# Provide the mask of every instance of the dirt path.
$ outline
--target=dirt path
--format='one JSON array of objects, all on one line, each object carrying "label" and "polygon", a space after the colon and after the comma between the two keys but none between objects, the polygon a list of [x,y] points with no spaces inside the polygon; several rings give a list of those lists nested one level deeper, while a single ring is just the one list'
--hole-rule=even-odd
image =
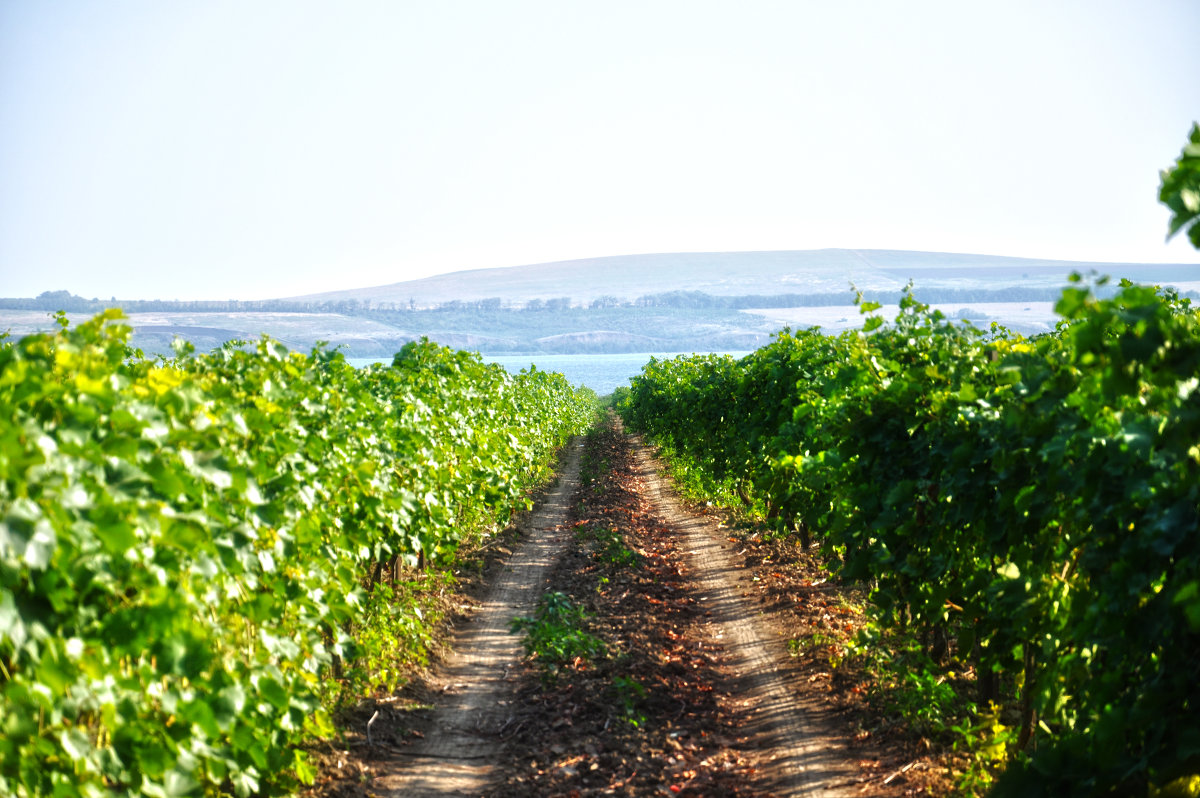
[{"label": "dirt path", "polygon": [[[877,790],[880,761],[864,763],[864,752],[848,746],[846,721],[825,698],[829,674],[803,670],[786,645],[797,629],[785,630],[776,612],[765,613],[760,580],[724,529],[711,517],[693,514],[681,505],[646,445],[623,432],[615,418],[586,442],[573,444],[557,487],[525,525],[522,541],[479,608],[452,640],[454,654],[433,682],[432,712],[386,753],[376,745],[367,796],[533,796],[648,795],[804,796],[813,798],[900,794]],[[509,633],[512,617],[532,615],[540,596],[558,590],[587,612],[589,631],[605,640],[612,654],[596,661],[576,660],[548,682],[535,663],[524,662],[520,636]]]},{"label": "dirt path", "polygon": [[433,726],[402,753],[403,762],[389,773],[373,780],[373,791],[382,796],[440,796],[485,794],[497,759],[502,749],[501,734],[510,716],[514,680],[509,673],[522,659],[521,639],[508,631],[513,617],[531,614],[540,595],[545,575],[570,536],[562,530],[572,500],[578,488],[582,441],[572,441],[556,487],[523,526],[522,542],[468,624],[460,629],[452,642],[453,656],[440,673],[445,700],[439,704]]},{"label": "dirt path", "polygon": [[639,440],[634,444],[641,485],[655,512],[681,536],[689,574],[698,587],[711,638],[722,643],[736,677],[734,692],[742,697],[751,720],[743,731],[756,740],[764,753],[758,767],[779,795],[826,796],[857,794],[844,791],[844,787],[859,774],[828,706],[795,689],[799,677],[778,631],[774,629],[748,596],[742,583],[749,578],[726,535],[711,518],[694,515],[683,508],[661,474],[661,468]]}]

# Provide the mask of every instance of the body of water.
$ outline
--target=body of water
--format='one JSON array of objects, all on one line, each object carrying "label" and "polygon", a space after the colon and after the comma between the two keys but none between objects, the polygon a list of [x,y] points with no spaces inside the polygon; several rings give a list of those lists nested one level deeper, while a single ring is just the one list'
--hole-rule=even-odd
[{"label": "body of water", "polygon": [[[621,354],[595,354],[563,355],[559,354],[484,356],[484,361],[498,363],[511,373],[515,373],[534,365],[540,370],[562,373],[572,384],[587,386],[600,395],[610,394],[617,387],[628,385],[630,379],[638,374],[651,357],[662,359],[675,357],[678,353],[625,353]],[[347,358],[348,363],[359,367],[378,362],[390,363],[391,359],[379,359]],[[749,352],[729,352],[735,357],[742,357]]]}]

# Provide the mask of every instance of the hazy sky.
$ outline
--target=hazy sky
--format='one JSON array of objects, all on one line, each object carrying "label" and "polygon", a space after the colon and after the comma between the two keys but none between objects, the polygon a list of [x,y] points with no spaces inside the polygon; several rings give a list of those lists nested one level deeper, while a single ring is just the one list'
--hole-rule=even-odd
[{"label": "hazy sky", "polygon": [[280,0],[0,0],[0,296],[30,296],[57,289],[106,298],[264,298],[388,283],[453,270],[644,252],[843,247],[913,249],[1089,260],[1200,262],[1183,237],[1166,246],[1167,211],[1157,203],[1158,170],[1175,161],[1200,110],[1200,2],[1190,0],[925,2],[610,0],[604,2]]}]

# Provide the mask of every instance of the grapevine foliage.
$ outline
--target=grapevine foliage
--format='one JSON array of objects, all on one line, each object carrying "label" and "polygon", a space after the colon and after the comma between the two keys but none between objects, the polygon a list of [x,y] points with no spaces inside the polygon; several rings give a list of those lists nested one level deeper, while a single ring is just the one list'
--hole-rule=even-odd
[{"label": "grapevine foliage", "polygon": [[293,353],[271,340],[153,361],[132,350],[117,310],[72,328],[0,343],[0,795],[254,795],[286,792],[315,776],[298,742],[330,731],[326,710],[337,697],[335,674],[389,642],[362,625],[368,575],[379,563],[444,561],[465,537],[507,522],[549,472],[556,449],[590,423],[596,397],[556,374],[534,371],[514,376],[473,356],[424,341],[408,344],[391,365],[355,370],[335,352]]},{"label": "grapevine foliage", "polygon": [[981,674],[981,698],[1007,702],[1023,727],[1015,756],[997,790],[1008,795],[1107,794],[1200,773],[1200,685],[1195,664],[1200,660],[1200,315],[1174,294],[1124,283],[1113,299],[1099,300],[1077,275],[1056,306],[1063,319],[1056,332],[1031,339],[954,323],[907,295],[893,324],[871,317],[863,330],[828,336],[817,330],[789,331],[740,361],[712,355],[651,362],[623,398],[623,413],[630,426],[649,432],[710,495],[741,496],[779,529],[803,542],[816,536],[848,577],[869,584],[880,625],[915,630],[922,640],[949,640],[956,655]]},{"label": "grapevine foliage", "polygon": [[1173,167],[1161,173],[1159,200],[1173,212],[1169,225],[1168,238],[1184,230],[1193,246],[1200,249],[1200,124],[1193,124],[1188,141]]}]

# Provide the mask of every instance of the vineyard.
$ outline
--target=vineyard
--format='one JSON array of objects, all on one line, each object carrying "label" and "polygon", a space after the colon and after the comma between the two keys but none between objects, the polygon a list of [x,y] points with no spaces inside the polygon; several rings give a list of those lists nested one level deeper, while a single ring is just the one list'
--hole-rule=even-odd
[{"label": "vineyard", "polygon": [[[272,796],[313,785],[311,795],[362,795],[363,784],[485,784],[492,794],[772,794],[909,795],[903,775],[949,749],[970,762],[936,790],[1009,796],[1200,795],[1200,314],[1175,292],[1124,283],[1113,293],[1075,274],[1057,304],[1057,330],[1032,338],[949,319],[906,292],[893,322],[859,295],[864,327],[837,335],[787,330],[742,360],[712,354],[651,362],[613,401],[625,424],[659,445],[681,490],[702,503],[693,514],[662,489],[653,455],[611,415],[597,427],[597,396],[535,368],[517,375],[425,340],[406,344],[390,365],[353,369],[337,351],[290,352],[276,340],[233,341],[205,355],[180,341],[172,357],[148,357],[133,347],[120,310],[16,341],[0,336],[0,796]],[[450,590],[465,552],[509,528],[554,477],[563,445],[581,433],[529,528],[524,550],[497,557],[475,626],[454,639],[490,651],[454,665],[468,682],[443,684],[436,695],[477,688],[427,720],[429,742],[397,703],[372,738],[371,725],[445,629],[432,596]],[[1200,125],[1160,190],[1172,227],[1200,247]],[[872,726],[834,723],[821,693],[839,683],[873,706]],[[374,707],[358,751],[335,721]],[[515,653],[504,627],[526,633],[524,683]],[[321,739],[351,786],[312,752]],[[767,599],[804,621],[782,628]],[[914,733],[889,750],[886,735],[895,726]],[[377,773],[385,745],[402,757]],[[866,596],[867,625],[849,623]]]},{"label": "vineyard", "polygon": [[905,718],[975,749],[982,783],[1001,770],[995,794],[1012,796],[1135,793],[1200,773],[1200,536],[1200,314],[1171,293],[1125,284],[1114,298],[1100,301],[1078,276],[1059,302],[1058,332],[1027,340],[998,328],[986,332],[942,317],[908,294],[894,323],[872,315],[861,332],[788,331],[742,360],[710,355],[651,362],[619,401],[627,423],[650,434],[672,459],[676,476],[698,496],[747,508],[801,548],[819,544],[843,578],[869,584],[873,623],[857,653],[882,658],[887,682],[909,696]]},{"label": "vineyard", "polygon": [[131,349],[119,312],[111,311],[70,329],[64,317],[59,332],[0,343],[0,793],[5,795],[210,794],[262,795],[288,792],[316,775],[301,742],[331,733],[330,710],[355,692],[387,687],[395,660],[421,656],[421,608],[401,576],[452,560],[457,546],[503,527],[552,474],[557,448],[592,423],[596,398],[558,375],[534,371],[513,376],[473,355],[418,341],[403,348],[390,367],[352,368],[336,352],[295,353],[268,339],[197,356],[181,345],[174,359],[150,359]]},{"label": "vineyard", "polygon": [[[308,742],[337,735],[333,720],[340,707],[393,689],[432,642],[420,581],[443,580],[459,549],[504,528],[551,475],[562,443],[594,425],[596,396],[544,371],[511,375],[472,356],[420,341],[406,346],[389,365],[354,370],[335,352],[294,353],[267,338],[198,355],[181,343],[174,358],[148,358],[128,345],[129,330],[114,310],[77,326],[0,345],[2,504],[0,583],[0,793],[18,795],[285,794],[319,777]],[[854,643],[831,645],[829,666],[855,659],[872,675],[872,701],[936,744],[964,751],[975,763],[958,788],[1014,795],[1139,793],[1192,782],[1200,768],[1196,670],[1200,633],[1200,314],[1171,292],[1125,284],[1107,300],[1078,277],[1057,305],[1063,319],[1055,333],[1031,339],[948,319],[907,295],[894,322],[870,314],[861,332],[788,331],[742,360],[710,355],[651,362],[615,400],[627,423],[660,444],[680,485],[696,498],[738,508],[799,554],[819,550],[841,582],[868,588],[870,622]]]}]

